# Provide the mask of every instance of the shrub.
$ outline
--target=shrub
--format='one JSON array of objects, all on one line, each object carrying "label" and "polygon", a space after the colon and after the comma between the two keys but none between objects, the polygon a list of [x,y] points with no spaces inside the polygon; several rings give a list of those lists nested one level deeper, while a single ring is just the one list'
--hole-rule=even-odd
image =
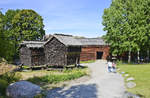
[{"label": "shrub", "polygon": [[117,60],[117,64],[118,66],[122,64],[122,60]]},{"label": "shrub", "polygon": [[0,79],[0,93],[3,95],[5,95],[5,92],[8,85],[8,82],[6,80]]},{"label": "shrub", "polygon": [[13,72],[9,72],[4,74],[1,76],[2,79],[8,81],[9,84],[20,80],[21,79],[21,75],[18,73]]},{"label": "shrub", "polygon": [[[21,75],[17,73],[14,72],[8,72],[8,73],[6,73],[0,76],[0,92],[2,94],[2,96],[0,96],[0,98],[3,98],[2,96],[5,96],[6,93],[5,93],[6,89],[9,84],[13,83],[13,82],[19,81],[21,79]],[[5,97],[4,98],[5,98]]]},{"label": "shrub", "polygon": [[34,98],[43,98],[43,95],[41,94],[37,94],[39,95],[34,96]]}]

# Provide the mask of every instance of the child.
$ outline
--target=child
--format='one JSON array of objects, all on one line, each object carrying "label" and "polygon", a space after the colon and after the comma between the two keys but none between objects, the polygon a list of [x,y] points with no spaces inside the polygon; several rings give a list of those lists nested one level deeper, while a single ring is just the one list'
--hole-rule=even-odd
[{"label": "child", "polygon": [[109,59],[108,64],[108,72],[112,72],[112,63]]},{"label": "child", "polygon": [[114,61],[113,60],[112,67],[112,72],[116,72],[116,65]]}]

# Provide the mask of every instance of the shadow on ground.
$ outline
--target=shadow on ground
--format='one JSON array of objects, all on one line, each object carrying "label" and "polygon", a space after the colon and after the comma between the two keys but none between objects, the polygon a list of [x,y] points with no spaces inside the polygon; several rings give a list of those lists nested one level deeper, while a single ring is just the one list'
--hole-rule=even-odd
[{"label": "shadow on ground", "polygon": [[58,88],[51,90],[48,91],[46,98],[97,98],[97,85],[95,84],[91,84],[87,85],[79,85],[73,86],[67,89],[62,88]]}]

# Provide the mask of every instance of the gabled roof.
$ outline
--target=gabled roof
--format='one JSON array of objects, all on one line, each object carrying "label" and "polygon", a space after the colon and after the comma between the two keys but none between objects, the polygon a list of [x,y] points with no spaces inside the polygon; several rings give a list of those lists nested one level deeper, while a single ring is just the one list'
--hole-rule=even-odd
[{"label": "gabled roof", "polygon": [[106,43],[105,42],[102,38],[75,38],[83,45],[81,46],[90,45],[90,46],[93,45],[109,45]]},{"label": "gabled roof", "polygon": [[88,46],[103,45],[109,45],[106,43],[105,42],[102,38],[75,38],[74,36],[70,35],[59,34],[55,34],[48,37],[50,38],[46,41],[23,41],[20,45],[22,46],[23,45],[29,48],[43,48],[45,44],[49,42],[50,40],[51,42],[51,39],[55,37],[57,39],[66,46],[86,46],[90,45]]},{"label": "gabled roof", "polygon": [[24,41],[19,45],[24,46],[25,46],[29,48],[43,48],[43,47],[45,43],[46,42],[38,41]]},{"label": "gabled roof", "polygon": [[62,34],[58,35],[60,34],[54,34],[56,35],[52,35],[56,38],[62,43],[67,46],[81,46],[82,45],[80,41],[77,40],[77,39],[70,35],[60,35]]}]

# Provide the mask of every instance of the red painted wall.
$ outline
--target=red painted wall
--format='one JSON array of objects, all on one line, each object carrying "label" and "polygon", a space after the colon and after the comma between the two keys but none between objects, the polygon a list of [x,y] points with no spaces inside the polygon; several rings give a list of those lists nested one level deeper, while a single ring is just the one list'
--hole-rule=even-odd
[{"label": "red painted wall", "polygon": [[84,46],[81,48],[80,61],[96,60],[97,58],[97,52],[103,52],[102,59],[106,59],[109,54],[109,46]]}]

